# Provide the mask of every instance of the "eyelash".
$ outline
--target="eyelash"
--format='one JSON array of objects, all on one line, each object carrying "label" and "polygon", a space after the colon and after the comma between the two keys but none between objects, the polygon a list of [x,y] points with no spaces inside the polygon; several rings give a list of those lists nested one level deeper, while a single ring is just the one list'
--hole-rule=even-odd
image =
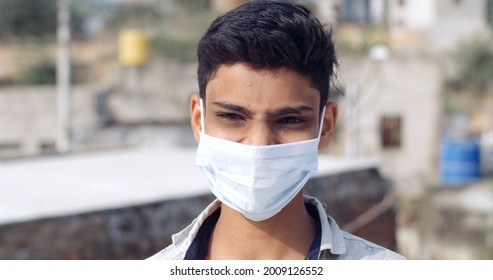
[{"label": "eyelash", "polygon": [[243,117],[239,115],[234,113],[229,113],[220,112],[216,113],[216,117],[217,115],[219,118],[231,121],[244,120],[244,118]]},{"label": "eyelash", "polygon": [[[288,124],[286,125],[303,123],[307,122],[307,119],[294,116],[288,116],[282,118],[275,123],[280,124]],[[233,113],[219,112],[215,114],[217,115],[216,116],[222,119],[229,121],[238,121],[245,120],[243,119],[245,118],[238,114]]]},{"label": "eyelash", "polygon": [[292,116],[288,116],[290,117],[283,117],[280,121],[279,119],[278,123],[285,124],[292,124],[303,123],[307,121],[305,118],[303,118]]}]

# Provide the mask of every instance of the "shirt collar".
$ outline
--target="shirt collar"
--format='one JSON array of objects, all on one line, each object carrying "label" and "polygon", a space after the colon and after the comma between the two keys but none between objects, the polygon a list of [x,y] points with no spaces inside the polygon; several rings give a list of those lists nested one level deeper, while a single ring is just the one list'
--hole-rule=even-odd
[{"label": "shirt collar", "polygon": [[309,203],[315,205],[318,211],[320,220],[322,239],[321,237],[320,251],[329,250],[333,254],[346,254],[346,248],[342,232],[333,218],[326,214],[325,207],[317,198],[309,196],[304,196],[305,203]]},{"label": "shirt collar", "polygon": [[[316,206],[319,216],[321,231],[320,254],[327,250],[336,255],[346,254],[346,248],[343,236],[343,233],[333,218],[327,215],[325,211],[325,207],[317,198],[309,196],[304,196],[304,202],[312,204]],[[186,253],[204,222],[207,218],[221,206],[221,202],[216,199],[205,209],[202,212],[190,225],[180,232],[173,235],[172,240],[173,243],[181,252]]]}]

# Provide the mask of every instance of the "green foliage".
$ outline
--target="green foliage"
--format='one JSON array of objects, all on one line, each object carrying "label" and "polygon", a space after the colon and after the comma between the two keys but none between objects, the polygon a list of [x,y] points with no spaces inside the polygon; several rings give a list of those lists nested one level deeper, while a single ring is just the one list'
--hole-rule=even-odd
[{"label": "green foliage", "polygon": [[380,25],[366,25],[346,24],[340,26],[334,30],[333,36],[336,43],[336,48],[341,55],[367,55],[369,51],[374,45],[379,44],[390,45],[387,31],[385,27]]},{"label": "green foliage", "polygon": [[209,8],[210,2],[209,0],[174,0],[174,1],[176,4],[181,6],[190,11],[202,11]]},{"label": "green foliage", "polygon": [[24,85],[37,85],[56,84],[56,66],[51,60],[43,59],[25,70],[17,83]]},{"label": "green foliage", "polygon": [[56,0],[45,0],[41,1],[31,0],[0,0],[0,36],[42,36],[53,33],[56,28],[57,19]]},{"label": "green foliage", "polygon": [[472,91],[476,94],[481,95],[488,93],[493,93],[493,42],[489,39],[484,39],[480,40],[478,39],[461,44],[457,54],[457,64],[460,68],[458,77],[452,83],[460,90]]},{"label": "green foliage", "polygon": [[152,47],[156,54],[163,56],[168,57],[184,62],[191,62],[196,61],[196,51],[198,40],[189,40],[173,38],[169,36],[159,36],[154,38],[152,42]]},{"label": "green foliage", "polygon": [[[44,58],[35,62],[24,71],[17,82],[17,84],[26,85],[52,85],[56,84],[56,65],[54,61]],[[85,82],[89,77],[89,70],[87,65],[80,63],[72,62],[71,69],[71,77],[72,83],[76,84]]]},{"label": "green foliage", "polygon": [[[39,38],[47,36],[55,36],[57,27],[57,12],[58,8],[57,4],[58,0],[0,0],[0,38],[32,37]],[[71,12],[71,25],[72,33],[76,36],[82,35],[84,31],[84,25],[85,21],[89,15],[88,10],[84,9],[85,1],[72,1]]]}]

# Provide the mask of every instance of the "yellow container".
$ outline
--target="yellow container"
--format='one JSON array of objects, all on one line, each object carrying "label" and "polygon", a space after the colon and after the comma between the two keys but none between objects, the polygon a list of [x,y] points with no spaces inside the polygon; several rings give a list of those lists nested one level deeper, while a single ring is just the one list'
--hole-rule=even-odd
[{"label": "yellow container", "polygon": [[119,37],[119,61],[122,65],[127,66],[137,66],[143,64],[148,60],[149,54],[149,44],[148,39],[146,34],[140,30],[136,29],[127,29],[120,32]]}]

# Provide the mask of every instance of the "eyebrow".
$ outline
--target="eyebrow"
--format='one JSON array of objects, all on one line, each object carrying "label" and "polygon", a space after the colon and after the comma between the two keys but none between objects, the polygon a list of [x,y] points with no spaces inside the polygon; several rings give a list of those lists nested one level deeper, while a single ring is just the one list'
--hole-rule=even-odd
[{"label": "eyebrow", "polygon": [[300,114],[305,111],[314,111],[316,110],[312,107],[305,105],[300,105],[302,106],[290,107],[282,108],[278,110],[273,112],[271,115],[279,115],[296,114]]},{"label": "eyebrow", "polygon": [[253,115],[252,114],[249,110],[243,107],[224,102],[213,102],[212,104],[216,105],[224,109],[230,110],[236,112],[249,116]]},{"label": "eyebrow", "polygon": [[[279,116],[291,114],[300,114],[305,111],[316,111],[313,107],[305,105],[299,105],[301,106],[292,107],[288,107],[282,108],[273,112],[269,113],[270,116]],[[224,102],[213,102],[213,104],[225,109],[240,113],[249,116],[253,115],[252,114],[252,112],[245,108],[240,106]]]}]

